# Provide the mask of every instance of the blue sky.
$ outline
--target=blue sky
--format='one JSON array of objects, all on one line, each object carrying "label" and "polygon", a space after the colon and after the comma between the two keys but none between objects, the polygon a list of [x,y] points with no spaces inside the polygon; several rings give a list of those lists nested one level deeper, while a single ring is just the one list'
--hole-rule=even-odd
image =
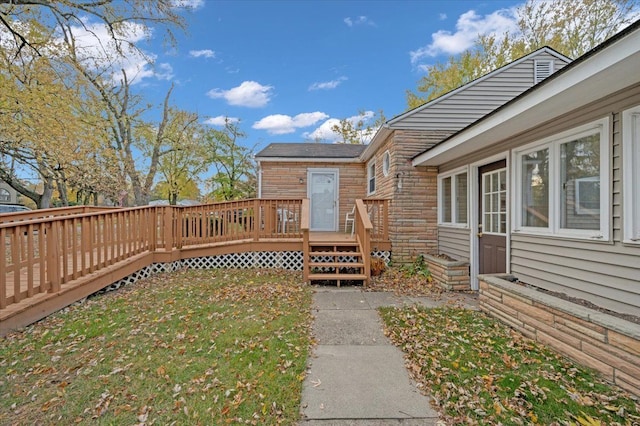
[{"label": "blue sky", "polygon": [[511,1],[242,1],[178,0],[192,5],[194,10],[186,13],[188,28],[186,34],[178,34],[177,47],[170,49],[162,45],[159,35],[141,46],[155,58],[155,69],[142,65],[135,87],[152,102],[160,103],[172,81],[176,85],[172,97],[176,106],[200,113],[213,126],[218,126],[224,116],[239,120],[241,129],[248,135],[243,144],[261,149],[271,142],[335,141],[335,136],[328,131],[335,120],[355,116],[361,111],[383,111],[388,119],[406,110],[406,89],[415,90],[426,65],[441,62],[469,47],[479,32],[501,33],[514,25],[513,11],[521,2]]}]

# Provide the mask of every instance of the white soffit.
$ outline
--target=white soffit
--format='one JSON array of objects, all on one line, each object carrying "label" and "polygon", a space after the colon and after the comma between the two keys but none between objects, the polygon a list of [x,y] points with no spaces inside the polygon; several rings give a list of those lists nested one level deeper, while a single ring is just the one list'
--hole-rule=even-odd
[{"label": "white soffit", "polygon": [[640,29],[594,54],[589,58],[575,65],[562,74],[544,83],[538,88],[506,104],[504,108],[468,127],[444,142],[421,154],[412,160],[412,165],[417,166],[421,165],[436,166],[488,147],[507,138],[537,126],[563,114],[600,99],[608,95],[640,82]]}]

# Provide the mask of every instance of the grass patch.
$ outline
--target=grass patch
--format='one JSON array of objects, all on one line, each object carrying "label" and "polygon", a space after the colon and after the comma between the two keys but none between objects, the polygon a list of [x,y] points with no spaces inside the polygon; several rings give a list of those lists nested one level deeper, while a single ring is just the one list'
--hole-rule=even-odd
[{"label": "grass patch", "polygon": [[301,284],[300,274],[277,271],[235,270],[190,270],[154,276],[118,291],[91,298],[81,305],[71,307],[19,332],[0,339],[0,424],[221,424],[236,423],[259,424],[295,424],[299,418],[301,390],[311,338],[311,289]]},{"label": "grass patch", "polygon": [[640,407],[637,401],[616,387],[608,385],[593,371],[577,366],[570,361],[479,312],[454,308],[428,309],[414,307],[402,309],[390,308],[381,309],[388,337],[406,353],[409,371],[413,378],[434,397],[434,401],[451,424],[495,424],[512,425],[531,424],[554,425],[636,425],[640,420]]}]

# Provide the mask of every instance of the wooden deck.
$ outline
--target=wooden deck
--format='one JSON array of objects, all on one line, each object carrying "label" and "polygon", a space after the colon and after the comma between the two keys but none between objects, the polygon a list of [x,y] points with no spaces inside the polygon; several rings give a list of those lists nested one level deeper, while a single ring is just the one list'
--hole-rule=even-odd
[{"label": "wooden deck", "polygon": [[[352,234],[329,232],[310,232],[305,225],[305,200],[245,200],[214,205],[183,208],[175,207],[146,207],[127,209],[94,209],[70,212],[68,208],[64,214],[57,215],[46,212],[33,216],[8,220],[4,216],[0,225],[0,334],[35,321],[57,310],[89,295],[154,263],[169,263],[185,259],[248,252],[275,252],[302,251],[305,255],[304,278],[308,279],[308,257],[309,245],[319,243],[357,243],[372,236],[377,246],[390,248],[389,241],[381,238],[387,230],[381,228],[375,233],[369,222],[369,229]],[[286,209],[302,219],[299,223],[281,222],[278,212]]]}]

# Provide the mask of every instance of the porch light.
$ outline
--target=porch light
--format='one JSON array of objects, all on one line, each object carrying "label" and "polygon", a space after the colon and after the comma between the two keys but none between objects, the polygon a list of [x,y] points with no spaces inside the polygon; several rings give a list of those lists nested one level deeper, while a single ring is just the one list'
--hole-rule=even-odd
[{"label": "porch light", "polygon": [[299,178],[299,183],[302,184],[304,183],[304,179],[303,178]]}]

